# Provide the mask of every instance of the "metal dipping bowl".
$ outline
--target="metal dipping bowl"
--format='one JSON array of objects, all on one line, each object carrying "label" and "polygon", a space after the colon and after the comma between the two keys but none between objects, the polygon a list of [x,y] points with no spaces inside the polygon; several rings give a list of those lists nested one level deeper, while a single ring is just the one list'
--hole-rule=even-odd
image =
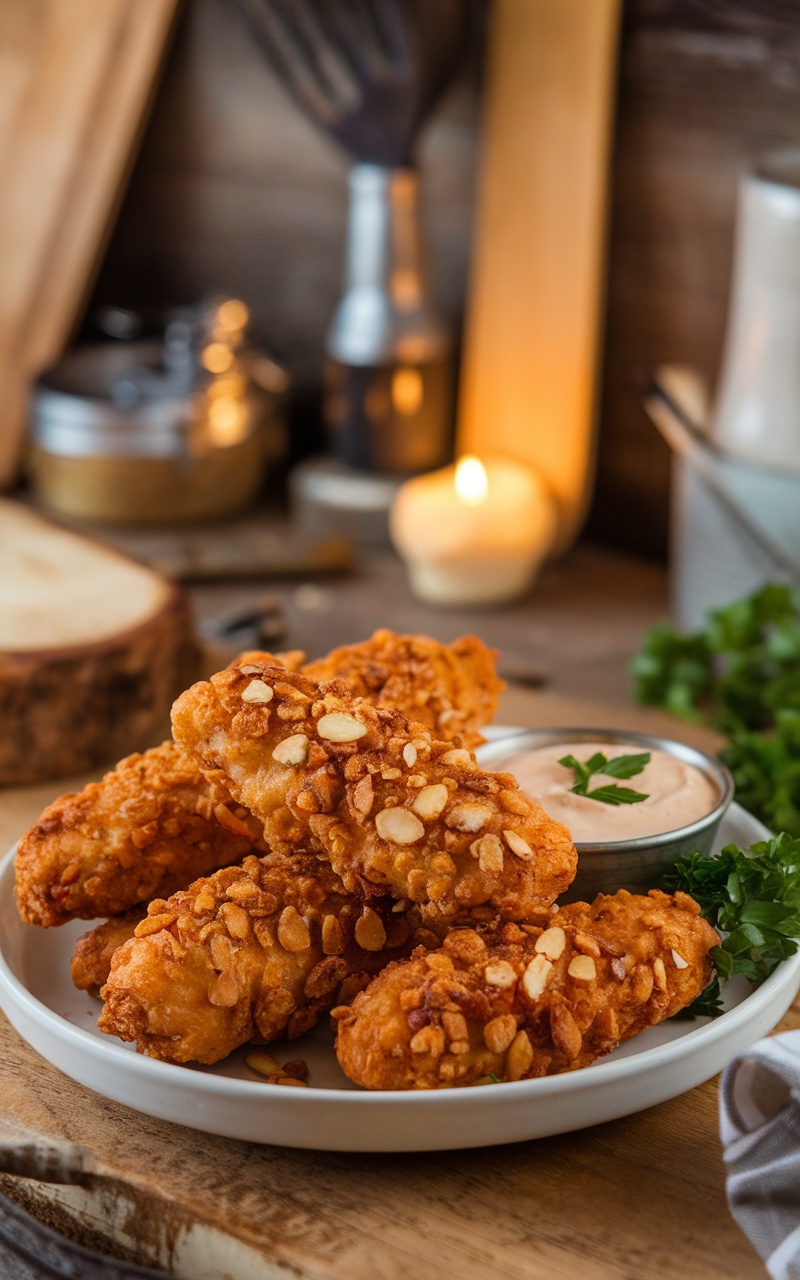
[{"label": "metal dipping bowl", "polygon": [[560,901],[591,900],[599,893],[613,893],[622,888],[641,893],[660,885],[664,875],[681,856],[695,852],[709,853],[721,821],[734,796],[734,782],[729,770],[713,756],[674,740],[622,730],[568,727],[524,731],[491,741],[478,749],[477,758],[484,770],[493,771],[500,760],[514,753],[555,745],[587,742],[629,746],[637,752],[659,750],[675,757],[701,771],[714,784],[719,794],[718,803],[707,815],[682,827],[667,832],[613,842],[577,843],[578,869],[572,885],[561,897]]}]

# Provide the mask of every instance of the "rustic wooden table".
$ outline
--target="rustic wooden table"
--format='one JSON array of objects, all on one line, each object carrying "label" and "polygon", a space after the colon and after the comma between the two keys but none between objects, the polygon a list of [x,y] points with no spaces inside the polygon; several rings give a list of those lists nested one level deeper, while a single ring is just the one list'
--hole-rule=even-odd
[{"label": "rustic wooden table", "polygon": [[[0,1190],[74,1237],[191,1280],[399,1280],[409,1274],[432,1280],[485,1280],[498,1275],[513,1280],[657,1280],[730,1280],[764,1276],[765,1269],[727,1212],[717,1121],[717,1086],[714,1080],[666,1104],[589,1130],[512,1146],[415,1155],[360,1155],[297,1151],[227,1140],[149,1118],[85,1090],[38,1056],[0,1016],[0,1168],[28,1137],[83,1184],[66,1186],[2,1174]],[[471,629],[502,649],[501,667],[527,679],[546,678],[541,689],[509,684],[497,720],[522,725],[605,723],[669,733],[700,745],[714,745],[707,734],[630,703],[627,667],[644,627],[667,613],[666,576],[658,569],[584,547],[546,574],[528,601],[496,612],[437,612],[411,600],[400,566],[388,555],[371,558],[356,575],[336,581],[270,584],[286,615],[285,647],[304,647],[312,654],[364,636],[376,625],[430,632],[445,640]],[[7,847],[64,785],[52,784],[0,793],[0,841]],[[195,589],[200,626],[210,635],[218,618],[248,604],[264,583]],[[800,1026],[795,1008],[781,1026]]]}]

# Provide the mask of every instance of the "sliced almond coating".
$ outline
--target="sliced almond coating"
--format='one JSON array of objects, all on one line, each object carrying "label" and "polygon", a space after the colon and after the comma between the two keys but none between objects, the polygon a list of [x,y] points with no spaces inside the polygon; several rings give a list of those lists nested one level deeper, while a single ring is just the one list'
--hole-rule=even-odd
[{"label": "sliced almond coating", "polygon": [[493,961],[486,965],[484,972],[485,979],[487,983],[502,989],[508,988],[516,982],[517,974],[514,968],[508,961]]},{"label": "sliced almond coating", "polygon": [[341,925],[337,917],[332,914],[328,914],[324,918],[322,926],[322,943],[324,955],[339,955],[344,949],[344,938]]},{"label": "sliced almond coating", "polygon": [[277,932],[278,940],[284,949],[291,952],[300,952],[305,950],[310,946],[311,938],[307,925],[294,906],[288,906],[283,909],[278,922]]},{"label": "sliced almond coating", "polygon": [[307,735],[303,734],[293,734],[277,744],[273,751],[273,759],[279,763],[289,766],[299,765],[305,763],[309,742]]},{"label": "sliced almond coating", "polygon": [[272,701],[274,696],[274,690],[265,682],[259,679],[255,679],[250,681],[241,694],[242,699],[245,703],[254,704],[266,704]]},{"label": "sliced almond coating", "polygon": [[532,860],[534,856],[533,851],[528,843],[515,831],[511,829],[503,829],[503,835],[510,850],[516,855],[522,859],[527,861]]},{"label": "sliced almond coating", "polygon": [[577,955],[571,960],[567,971],[570,977],[579,981],[593,981],[596,977],[596,967],[594,959],[590,956],[584,955]]},{"label": "sliced almond coating", "polygon": [[422,788],[416,796],[412,807],[415,813],[426,820],[432,820],[438,818],[449,800],[449,791],[443,784],[433,784]]},{"label": "sliced almond coating", "polygon": [[496,835],[488,833],[473,842],[470,848],[470,852],[477,856],[481,870],[487,873],[502,873],[504,864],[504,856],[501,842]]},{"label": "sliced almond coating", "polygon": [[533,1049],[529,1038],[525,1030],[520,1030],[514,1038],[507,1052],[505,1064],[505,1074],[508,1080],[513,1081],[521,1079],[533,1062]]},{"label": "sliced almond coating", "polygon": [[415,765],[417,758],[417,750],[413,743],[406,743],[403,749],[403,759],[406,765],[411,768]]},{"label": "sliced almond coating", "polygon": [[535,1000],[542,994],[552,973],[552,963],[543,955],[537,955],[529,963],[523,975],[522,981],[524,990],[530,999]]},{"label": "sliced almond coating", "polygon": [[317,730],[320,736],[328,740],[336,742],[346,742],[355,741],[366,735],[367,727],[348,713],[334,712],[322,716],[317,724]]},{"label": "sliced almond coating", "polygon": [[150,915],[136,925],[134,932],[136,937],[146,937],[158,932],[174,923],[177,918],[177,912],[170,912],[161,914]]},{"label": "sliced almond coating", "polygon": [[216,902],[213,892],[210,887],[205,886],[198,894],[192,905],[192,911],[196,914],[203,914],[214,909]]},{"label": "sliced almond coating", "polygon": [[467,802],[454,806],[450,811],[445,820],[448,827],[467,833],[477,832],[483,829],[491,819],[493,815],[492,810],[484,805]]},{"label": "sliced almond coating", "polygon": [[462,1013],[447,1011],[442,1013],[442,1021],[448,1040],[457,1042],[468,1041],[468,1031],[466,1019]]},{"label": "sliced almond coating", "polygon": [[448,751],[438,758],[440,763],[448,765],[458,764],[463,765],[468,765],[472,764],[472,758],[471,754],[468,750],[461,748],[456,748]]},{"label": "sliced almond coating", "polygon": [[634,1001],[638,1003],[646,1003],[652,995],[654,980],[652,971],[646,964],[639,964],[633,973],[632,992]]},{"label": "sliced almond coating", "polygon": [[374,910],[365,906],[361,915],[356,922],[354,929],[356,943],[364,950],[374,952],[382,950],[386,942],[386,932],[382,921]]},{"label": "sliced almond coating", "polygon": [[366,774],[356,785],[353,790],[352,801],[354,808],[363,815],[366,816],[370,813],[374,799],[374,792],[372,779],[370,775]]},{"label": "sliced almond coating", "polygon": [[412,1053],[416,1054],[429,1053],[437,1057],[443,1053],[445,1048],[445,1034],[442,1028],[429,1025],[418,1030],[411,1039],[409,1047]]},{"label": "sliced almond coating", "polygon": [[677,969],[682,970],[688,968],[688,963],[678,952],[673,949],[671,952],[673,960]]},{"label": "sliced almond coating", "polygon": [[217,933],[211,937],[209,944],[209,951],[215,968],[219,971],[227,969],[234,964],[237,947],[226,934]]},{"label": "sliced almond coating", "polygon": [[231,936],[240,940],[247,938],[250,932],[250,919],[248,913],[242,906],[230,901],[222,904],[219,910],[219,914],[224,920],[226,926]]},{"label": "sliced almond coating", "polygon": [[534,944],[535,951],[545,956],[552,961],[558,960],[563,953],[566,945],[566,934],[560,926],[551,926],[542,933]]},{"label": "sliced almond coating", "polygon": [[509,1013],[494,1018],[486,1024],[483,1030],[484,1041],[492,1053],[504,1053],[512,1042],[517,1032],[517,1022],[515,1017]]},{"label": "sliced almond coating", "polygon": [[346,961],[340,957],[326,957],[316,964],[309,974],[304,985],[304,995],[310,999],[317,999],[325,997],[335,990],[347,975],[348,969]]},{"label": "sliced almond coating", "polygon": [[251,833],[245,823],[228,809],[226,805],[220,803],[215,806],[214,811],[214,817],[222,826],[233,834],[237,834],[244,837],[251,838]]},{"label": "sliced almond coating", "polygon": [[255,1051],[247,1054],[244,1059],[247,1066],[258,1073],[265,1076],[269,1076],[282,1074],[283,1069],[276,1060],[267,1054],[262,1052]]},{"label": "sliced almond coating", "polygon": [[590,935],[579,932],[574,935],[573,942],[575,949],[585,954],[590,955],[597,959],[601,956],[601,948],[597,939]]},{"label": "sliced almond coating", "polygon": [[574,1061],[579,1055],[582,1045],[582,1036],[579,1028],[568,1006],[564,1003],[554,1002],[550,1008],[550,1030],[554,1045],[563,1052],[569,1061]]},{"label": "sliced almond coating", "polygon": [[376,816],[375,824],[379,836],[388,842],[403,845],[413,844],[422,838],[425,834],[425,828],[417,816],[409,810],[404,808],[394,807],[380,811]]},{"label": "sliced almond coating", "polygon": [[659,955],[653,962],[653,966],[654,984],[657,990],[663,992],[667,990],[667,979],[665,966],[662,958]]},{"label": "sliced almond coating", "polygon": [[507,811],[515,814],[519,816],[526,816],[529,811],[529,806],[525,798],[519,790],[513,790],[507,789],[500,792],[499,799],[502,807]]}]

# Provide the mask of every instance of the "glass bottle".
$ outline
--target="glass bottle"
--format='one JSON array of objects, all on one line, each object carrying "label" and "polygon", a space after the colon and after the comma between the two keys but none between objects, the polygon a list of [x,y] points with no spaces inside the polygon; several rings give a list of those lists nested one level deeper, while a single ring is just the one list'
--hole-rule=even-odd
[{"label": "glass bottle", "polygon": [[451,333],[430,298],[423,267],[418,205],[418,176],[414,170],[360,162],[351,169],[345,290],[328,332],[324,411],[331,449],[339,459],[356,469],[394,474],[428,471],[446,463],[451,454],[453,378]]}]

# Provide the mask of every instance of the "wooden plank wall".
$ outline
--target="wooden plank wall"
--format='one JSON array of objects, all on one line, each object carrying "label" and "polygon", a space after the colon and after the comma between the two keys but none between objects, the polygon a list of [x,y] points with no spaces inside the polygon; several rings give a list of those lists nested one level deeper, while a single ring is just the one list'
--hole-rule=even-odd
[{"label": "wooden plank wall", "polygon": [[[626,0],[622,37],[613,177],[610,267],[597,494],[587,530],[595,538],[657,556],[665,553],[669,457],[639,405],[647,369],[667,359],[691,362],[713,379],[723,336],[737,176],[763,149],[800,143],[800,7],[795,0]],[[312,389],[319,376],[321,338],[339,292],[345,211],[346,158],[301,116],[250,43],[231,0],[186,0],[185,14],[147,136],[95,293],[95,300],[138,304],[190,300],[223,287],[239,293],[253,305],[260,333]],[[437,289],[457,324],[463,307],[469,250],[480,105],[479,49],[470,66],[441,105],[422,145],[427,218]]]}]

